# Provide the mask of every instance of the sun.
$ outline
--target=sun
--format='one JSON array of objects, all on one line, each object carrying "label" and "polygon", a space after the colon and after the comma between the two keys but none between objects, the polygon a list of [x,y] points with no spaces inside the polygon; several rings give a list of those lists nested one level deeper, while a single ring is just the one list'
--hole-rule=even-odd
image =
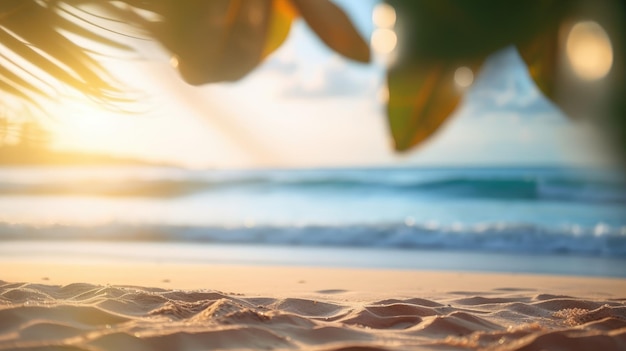
[{"label": "sun", "polygon": [[54,109],[54,122],[51,127],[54,139],[54,146],[64,149],[71,149],[85,151],[95,151],[107,153],[111,151],[130,147],[132,145],[119,145],[120,139],[115,137],[120,128],[124,128],[123,121],[120,121],[121,117],[110,111],[108,111],[96,103],[82,101],[78,102],[74,101],[70,104],[62,104]]}]

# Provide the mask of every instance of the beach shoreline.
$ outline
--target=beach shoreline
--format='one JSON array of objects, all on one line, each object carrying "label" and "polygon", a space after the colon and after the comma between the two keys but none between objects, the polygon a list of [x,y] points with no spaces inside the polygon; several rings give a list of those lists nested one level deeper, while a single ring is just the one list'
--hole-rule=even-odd
[{"label": "beach shoreline", "polygon": [[111,264],[131,264],[144,263],[233,266],[303,267],[372,269],[392,270],[507,273],[564,276],[578,276],[626,278],[626,258],[619,257],[564,254],[490,252],[436,249],[420,249],[389,247],[302,246],[298,245],[261,245],[232,243],[170,242],[46,240],[7,240],[0,243],[0,261],[44,262],[77,264],[94,263]]},{"label": "beach shoreline", "polygon": [[603,296],[626,297],[626,279],[599,277],[585,277],[539,274],[447,271],[425,270],[402,270],[388,269],[273,266],[261,266],[234,264],[205,264],[149,262],[84,262],[24,261],[16,260],[0,260],[1,280],[15,282],[37,282],[49,284],[64,285],[80,282],[101,285],[122,285],[191,290],[198,289],[207,289],[223,291],[233,291],[244,294],[279,294],[283,292],[288,294],[312,292],[323,290],[342,290],[359,291],[382,296],[386,294],[394,295],[403,292],[410,294],[429,292],[433,293],[455,291],[484,291],[502,289],[516,289],[554,294],[570,294],[599,297]]}]

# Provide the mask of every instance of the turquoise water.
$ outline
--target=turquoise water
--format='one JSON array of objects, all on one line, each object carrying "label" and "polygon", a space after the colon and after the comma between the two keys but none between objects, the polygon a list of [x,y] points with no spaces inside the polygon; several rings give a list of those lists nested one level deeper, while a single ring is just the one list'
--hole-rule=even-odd
[{"label": "turquoise water", "polygon": [[[626,260],[626,182],[622,174],[603,170],[551,168],[427,168],[313,170],[209,171],[145,168],[75,168],[59,169],[0,169],[0,245],[26,240],[134,242],[200,245],[233,245],[257,247],[271,247],[347,249],[357,252],[395,250],[407,255],[428,253],[445,257],[449,254],[541,256],[573,259]],[[421,265],[404,258],[405,269]],[[531,265],[525,270],[536,271],[541,269]]]}]

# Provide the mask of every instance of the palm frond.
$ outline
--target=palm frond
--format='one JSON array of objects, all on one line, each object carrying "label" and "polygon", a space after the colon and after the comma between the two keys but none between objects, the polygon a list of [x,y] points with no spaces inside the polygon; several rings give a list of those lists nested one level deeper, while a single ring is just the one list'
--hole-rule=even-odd
[{"label": "palm frond", "polygon": [[100,26],[87,20],[71,11],[68,7],[79,6],[78,1],[71,4],[59,1],[15,0],[0,0],[0,45],[4,47],[0,60],[0,89],[12,96],[38,106],[42,99],[51,98],[51,91],[57,91],[68,87],[89,97],[106,103],[127,101],[120,85],[94,56],[93,51],[84,44],[90,43],[119,50],[131,50],[117,38],[113,38]]}]

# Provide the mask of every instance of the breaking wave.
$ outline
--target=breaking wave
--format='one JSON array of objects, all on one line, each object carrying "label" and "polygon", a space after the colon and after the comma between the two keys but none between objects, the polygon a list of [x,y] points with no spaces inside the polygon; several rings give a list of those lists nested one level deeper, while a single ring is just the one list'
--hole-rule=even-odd
[{"label": "breaking wave", "polygon": [[8,224],[0,225],[0,240],[71,240],[177,242],[193,242],[204,243],[313,246],[388,248],[478,251],[496,252],[566,254],[615,257],[626,257],[626,227],[612,227],[602,224],[589,228],[574,226],[558,228],[545,228],[529,224],[506,224],[500,223],[465,226],[458,224],[450,226],[413,225],[399,224],[276,226],[268,225],[249,227],[150,225],[109,224],[89,227],[61,225],[39,226]]}]

